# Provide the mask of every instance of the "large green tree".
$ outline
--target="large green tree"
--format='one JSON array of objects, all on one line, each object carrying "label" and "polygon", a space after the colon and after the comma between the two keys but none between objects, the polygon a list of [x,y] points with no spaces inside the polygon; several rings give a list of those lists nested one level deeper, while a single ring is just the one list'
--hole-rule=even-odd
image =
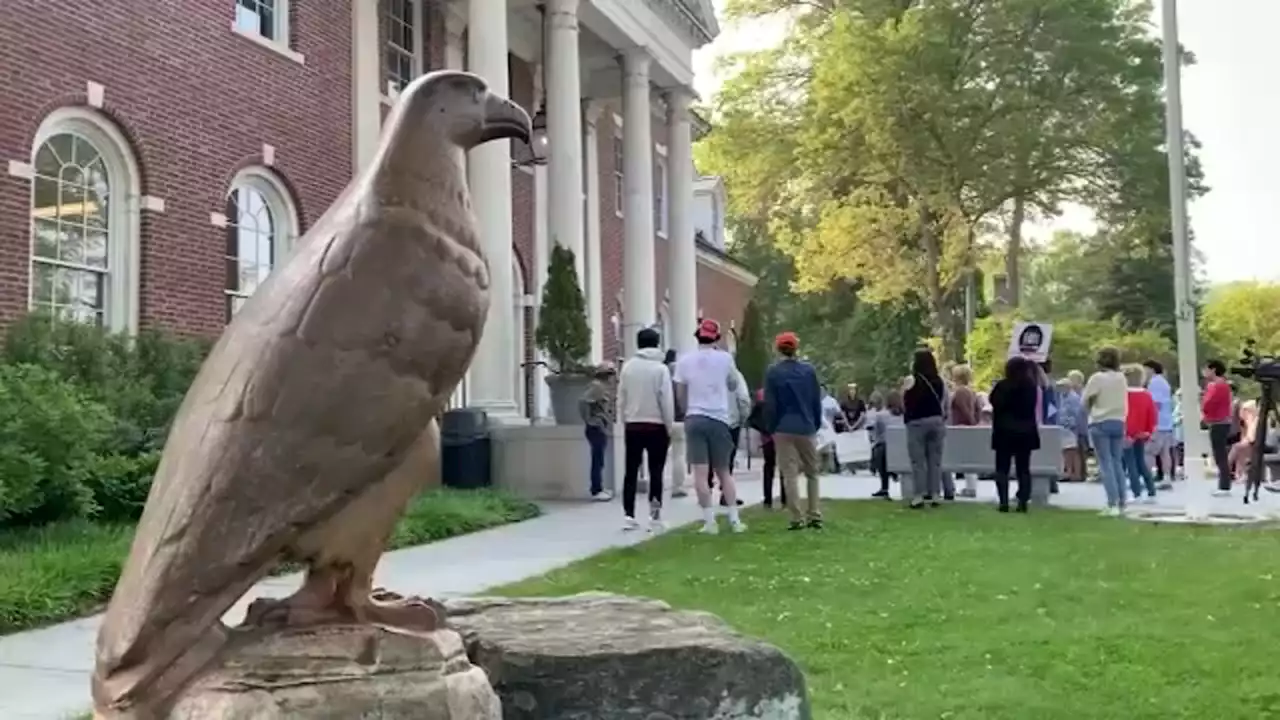
[{"label": "large green tree", "polygon": [[1149,5],[1119,0],[739,0],[726,7],[731,15],[755,17],[771,14],[792,24],[781,46],[736,57],[713,107],[717,129],[700,150],[703,167],[727,177],[733,213],[767,223],[769,237],[793,259],[796,290],[825,293],[837,282],[849,283],[865,302],[918,302],[926,309],[931,333],[942,338],[950,354],[958,355],[964,291],[983,253],[981,223],[1013,207],[1049,214],[1065,201],[1080,199],[1100,206],[1151,163],[1129,161],[1129,154],[1158,152],[1160,115],[1159,49],[1146,27]]}]

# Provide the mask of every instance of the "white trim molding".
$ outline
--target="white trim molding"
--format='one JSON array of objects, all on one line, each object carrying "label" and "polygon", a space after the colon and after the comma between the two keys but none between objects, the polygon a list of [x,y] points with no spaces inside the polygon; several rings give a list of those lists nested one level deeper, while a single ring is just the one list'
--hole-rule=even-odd
[{"label": "white trim molding", "polygon": [[743,283],[750,287],[754,287],[758,281],[757,276],[744,268],[713,253],[699,246],[697,250],[697,260],[700,265],[717,271]]},{"label": "white trim molding", "polygon": [[[277,174],[267,167],[249,166],[239,171],[229,184],[227,190],[228,195],[238,187],[247,187],[256,191],[265,199],[275,225],[273,229],[274,241],[278,244],[274,266],[281,264],[291,253],[301,232],[301,222],[296,204],[289,190]],[[224,224],[231,221],[223,215]]]},{"label": "white trim molding", "polygon": [[[140,225],[141,172],[131,143],[115,123],[93,108],[72,106],[57,109],[47,115],[36,130],[31,148],[32,183],[31,190],[31,204],[35,201],[35,170],[37,156],[41,148],[54,137],[66,134],[76,136],[92,145],[100,155],[106,168],[109,195],[106,281],[107,285],[103,324],[111,330],[133,334],[138,331],[140,303],[140,258],[141,254]],[[35,235],[32,231],[29,236],[29,264],[33,269]],[[29,270],[28,281],[28,304],[34,304],[34,284]]]}]

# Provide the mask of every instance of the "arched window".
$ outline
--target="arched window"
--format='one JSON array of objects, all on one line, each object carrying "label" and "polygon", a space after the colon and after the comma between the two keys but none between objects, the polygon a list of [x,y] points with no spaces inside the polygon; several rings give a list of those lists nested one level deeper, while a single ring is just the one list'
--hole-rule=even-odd
[{"label": "arched window", "polygon": [[520,415],[527,417],[528,411],[526,375],[530,370],[523,365],[526,361],[526,315],[524,281],[523,273],[519,260],[513,256],[512,271],[514,330],[512,366],[515,377],[515,400]]},{"label": "arched window", "polygon": [[251,167],[236,176],[226,200],[226,312],[228,321],[266,278],[275,266],[287,256],[297,235],[298,225],[296,210],[286,189],[269,171]]},{"label": "arched window", "polygon": [[50,313],[53,317],[98,325],[116,331],[133,331],[137,324],[137,268],[139,180],[136,161],[122,132],[106,118],[87,108],[63,108],[50,114],[37,131],[32,156],[31,248],[29,303],[33,310]]}]

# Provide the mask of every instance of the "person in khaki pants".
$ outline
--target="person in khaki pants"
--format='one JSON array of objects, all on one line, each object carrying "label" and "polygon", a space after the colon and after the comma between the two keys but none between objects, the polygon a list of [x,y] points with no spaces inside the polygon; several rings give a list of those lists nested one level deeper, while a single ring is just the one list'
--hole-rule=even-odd
[{"label": "person in khaki pants", "polygon": [[[816,372],[812,366],[796,357],[799,341],[793,332],[784,332],[777,336],[774,344],[781,358],[767,371],[765,382],[765,422],[767,431],[773,438],[784,489],[785,502],[791,517],[790,530],[800,530],[806,528],[821,529],[823,522],[819,506],[820,496],[818,454],[814,438],[822,421],[822,392]],[[799,506],[798,477],[801,473],[807,478],[806,511],[802,513]]]}]

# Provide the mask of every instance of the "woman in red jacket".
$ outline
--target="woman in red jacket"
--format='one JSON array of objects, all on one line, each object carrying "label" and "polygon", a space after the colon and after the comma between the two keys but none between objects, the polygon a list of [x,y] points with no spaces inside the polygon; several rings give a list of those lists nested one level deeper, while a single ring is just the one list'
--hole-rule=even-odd
[{"label": "woman in red jacket", "polygon": [[1143,386],[1145,375],[1141,365],[1128,365],[1122,369],[1129,387],[1127,399],[1126,422],[1126,446],[1124,452],[1124,462],[1129,478],[1130,488],[1136,501],[1147,503],[1154,503],[1157,489],[1151,468],[1147,465],[1145,447],[1156,431],[1158,416],[1153,397]]}]

